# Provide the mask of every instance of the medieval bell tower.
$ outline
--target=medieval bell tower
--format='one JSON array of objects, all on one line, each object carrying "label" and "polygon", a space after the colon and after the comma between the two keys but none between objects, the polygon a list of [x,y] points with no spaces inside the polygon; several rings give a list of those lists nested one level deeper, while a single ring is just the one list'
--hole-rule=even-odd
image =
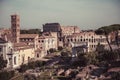
[{"label": "medieval bell tower", "polygon": [[15,43],[19,43],[20,31],[20,19],[19,15],[15,14],[13,15],[11,15],[11,28],[12,38],[12,42]]}]

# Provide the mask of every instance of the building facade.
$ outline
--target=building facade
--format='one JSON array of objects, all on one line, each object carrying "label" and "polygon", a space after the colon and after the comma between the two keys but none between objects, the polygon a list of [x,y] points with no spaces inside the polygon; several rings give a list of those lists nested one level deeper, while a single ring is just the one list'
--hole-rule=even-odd
[{"label": "building facade", "polygon": [[43,32],[60,32],[61,31],[60,24],[58,23],[47,23],[43,25]]},{"label": "building facade", "polygon": [[37,34],[20,34],[20,42],[23,42],[28,44],[29,45],[34,47],[35,49],[35,51],[38,47],[39,49],[38,40],[39,35]]},{"label": "building facade", "polygon": [[2,58],[5,60],[7,60],[7,67],[5,68],[18,68],[21,64],[25,64],[29,62],[29,60],[33,59],[35,57],[34,48],[34,47],[29,46],[25,43],[12,43],[4,40],[0,38],[0,55],[4,57]]},{"label": "building facade", "polygon": [[57,49],[57,47],[56,38],[52,36],[45,36],[43,35],[38,38],[38,43],[39,47],[36,51],[36,54],[35,54],[37,58],[40,58],[48,54],[49,54],[49,50],[52,49]]},{"label": "building facade", "polygon": [[5,41],[4,39],[0,38],[0,56],[3,56],[3,59],[6,60],[7,60],[7,68],[11,66],[9,59],[8,61],[9,57],[8,58],[9,54],[11,54],[11,51],[13,47],[12,48],[12,43],[10,42]]},{"label": "building facade", "polygon": [[80,33],[80,31],[79,27],[75,26],[61,26],[61,35],[64,36],[72,35],[74,33]]},{"label": "building facade", "polygon": [[57,32],[57,35],[59,39],[61,35],[61,27],[59,23],[47,23],[43,25],[43,32]]},{"label": "building facade", "polygon": [[[107,45],[106,37],[104,35],[96,35],[94,31],[85,31],[85,32],[75,33],[73,35],[68,36],[65,39],[64,43],[66,46],[69,46],[70,42],[83,42],[84,43],[84,42],[87,42],[88,45],[88,52],[95,51],[99,42],[100,44],[102,44],[102,45]],[[109,38],[110,39],[110,38]],[[109,41],[110,41],[110,40]]]},{"label": "building facade", "polygon": [[30,60],[34,59],[35,56],[34,47],[30,46],[25,43],[16,43],[13,45],[13,49],[12,53],[14,54],[12,58],[13,58],[12,62],[13,66],[11,67],[15,68],[20,66],[20,65],[28,63]]},{"label": "building facade", "polygon": [[20,19],[19,15],[15,14],[13,15],[11,15],[11,28],[12,38],[12,42],[15,43],[19,43],[20,31]]}]

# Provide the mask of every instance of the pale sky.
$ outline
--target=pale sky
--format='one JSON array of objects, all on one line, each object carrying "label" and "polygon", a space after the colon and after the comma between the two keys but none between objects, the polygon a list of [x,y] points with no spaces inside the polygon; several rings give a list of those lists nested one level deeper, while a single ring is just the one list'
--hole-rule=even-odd
[{"label": "pale sky", "polygon": [[20,22],[21,28],[42,28],[42,24],[54,22],[57,22],[64,26],[72,25],[79,26],[81,30],[82,29],[94,29],[98,28],[102,26],[105,26],[113,24],[120,24],[120,0],[0,0],[0,28],[3,27],[9,28],[11,26],[10,19],[10,15],[16,13],[20,15],[21,24]]}]

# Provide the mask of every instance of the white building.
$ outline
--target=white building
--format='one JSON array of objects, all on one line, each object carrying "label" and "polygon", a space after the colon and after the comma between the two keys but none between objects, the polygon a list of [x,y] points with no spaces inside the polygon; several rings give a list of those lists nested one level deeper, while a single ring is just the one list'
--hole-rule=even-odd
[{"label": "white building", "polygon": [[11,68],[13,66],[12,61],[13,61],[13,57],[16,56],[17,54],[14,55],[12,52],[13,50],[13,46],[11,42],[8,42],[4,40],[1,38],[0,39],[0,55],[3,56],[4,61],[5,60],[7,60],[7,68]]},{"label": "white building", "polygon": [[56,38],[52,36],[45,36],[43,35],[39,37],[38,40],[39,47],[37,51],[36,52],[36,57],[39,58],[39,57],[47,55],[47,53],[48,53],[50,49],[57,49],[56,45],[57,43]]},{"label": "white building", "polygon": [[24,64],[29,63],[27,62],[35,57],[34,49],[35,48],[28,45],[25,43],[14,43],[8,42],[4,40],[1,38],[0,39],[0,55],[2,55],[4,60],[7,60],[7,68],[16,68],[20,66],[22,64]]},{"label": "white building", "polygon": [[[96,50],[98,43],[102,44],[103,45],[107,45],[106,37],[103,35],[98,35],[94,33],[96,32],[92,31],[88,31],[90,32],[85,32],[75,33],[72,35],[66,37],[65,42],[66,46],[69,46],[70,42],[78,42],[85,43],[85,41],[88,45],[88,52],[91,52]],[[110,40],[109,39],[109,41],[110,41]]]}]

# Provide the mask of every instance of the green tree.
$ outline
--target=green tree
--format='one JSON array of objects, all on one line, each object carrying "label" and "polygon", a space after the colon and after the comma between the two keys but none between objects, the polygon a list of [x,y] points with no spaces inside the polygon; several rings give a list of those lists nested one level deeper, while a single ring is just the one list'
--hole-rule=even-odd
[{"label": "green tree", "polygon": [[7,66],[7,60],[4,60],[2,56],[0,56],[0,70]]},{"label": "green tree", "polygon": [[120,58],[120,56],[119,52],[115,51],[113,52],[106,50],[102,52],[97,55],[97,58],[99,61],[100,62],[106,61],[107,62],[115,61]]},{"label": "green tree", "polygon": [[110,44],[109,39],[108,37],[111,32],[115,32],[116,33],[115,38],[116,43],[118,46],[118,32],[120,29],[120,24],[112,24],[114,25],[105,26],[100,28],[95,31],[96,34],[102,34],[106,36],[106,40],[109,46],[111,51],[112,51],[112,48]]},{"label": "green tree", "polygon": [[61,47],[60,45],[58,48],[59,51],[62,51],[63,49],[62,45]]},{"label": "green tree", "polygon": [[24,72],[28,69],[29,69],[28,65],[26,64],[22,64],[20,67],[19,72]]},{"label": "green tree", "polygon": [[57,50],[53,48],[49,49],[50,54],[51,53],[53,53]]},{"label": "green tree", "polygon": [[37,34],[41,35],[42,34],[41,29],[30,29],[26,30],[21,30],[20,33],[23,34]]},{"label": "green tree", "polygon": [[36,66],[36,62],[32,61],[34,62],[28,62],[28,65],[26,65],[30,68],[28,69],[34,69]]},{"label": "green tree", "polygon": [[86,60],[87,60],[87,64],[91,64],[96,65],[100,62],[99,61],[97,57],[97,52],[89,52],[91,53],[87,53],[85,56]]},{"label": "green tree", "polygon": [[104,45],[103,45],[99,43],[98,44],[96,50],[99,54],[100,53],[104,51]]},{"label": "green tree", "polygon": [[119,47],[119,39],[118,35],[120,28],[120,24],[114,24],[109,26],[111,27],[113,32],[115,32],[115,41],[117,46]]},{"label": "green tree", "polygon": [[109,36],[108,38],[109,35],[112,31],[112,29],[107,26],[103,26],[105,27],[102,27],[96,30],[95,33],[100,35],[104,34],[102,35],[105,35],[106,39],[107,42],[111,51],[112,51],[112,48],[109,41]]},{"label": "green tree", "polygon": [[15,74],[15,72],[13,71],[3,71],[1,72],[0,73],[0,80],[10,80]]},{"label": "green tree", "polygon": [[61,52],[61,56],[64,57],[68,57],[69,55],[69,53],[67,52]]}]

